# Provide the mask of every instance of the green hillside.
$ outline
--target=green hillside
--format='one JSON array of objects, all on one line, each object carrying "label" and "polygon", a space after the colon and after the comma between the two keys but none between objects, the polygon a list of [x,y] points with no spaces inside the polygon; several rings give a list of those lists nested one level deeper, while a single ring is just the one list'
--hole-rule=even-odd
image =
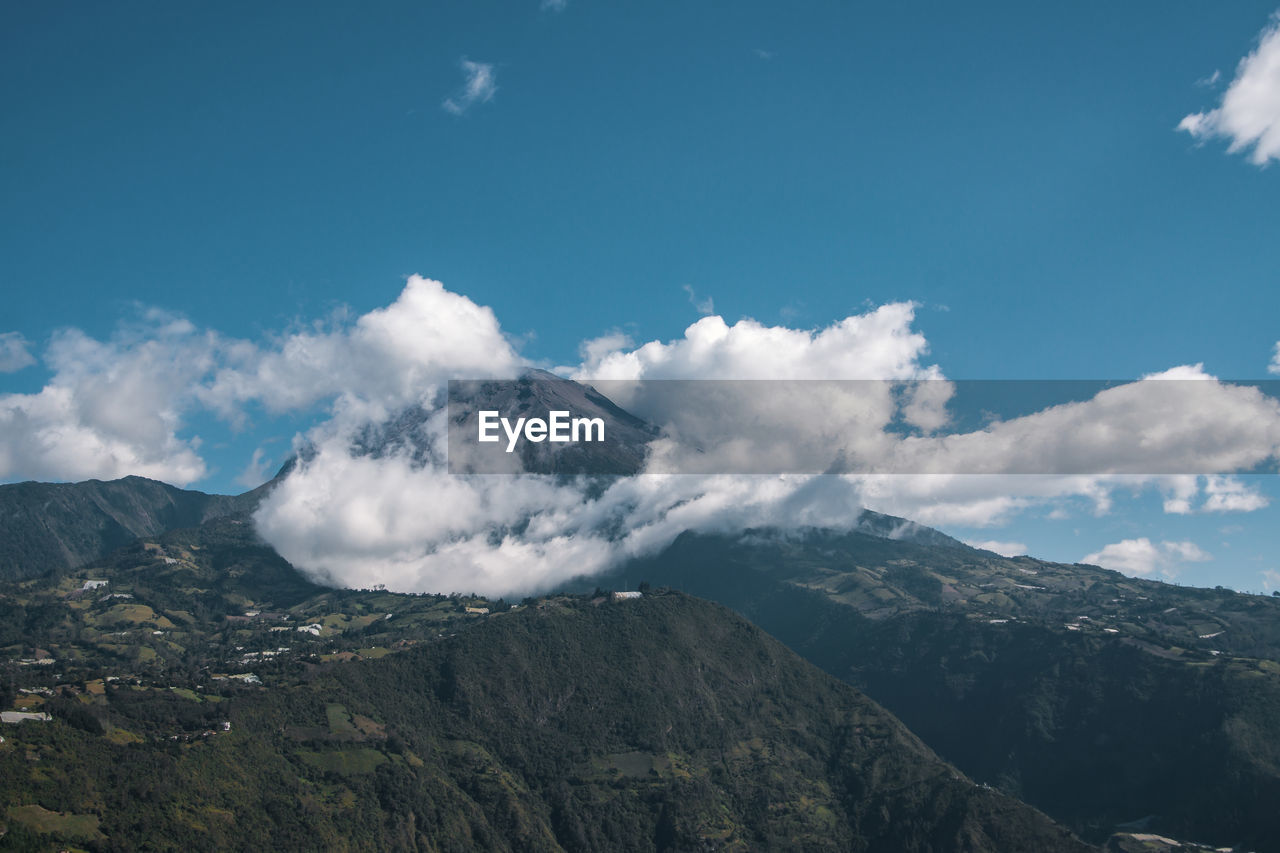
[{"label": "green hillside", "polygon": [[832,674],[863,689],[948,760],[973,777],[1026,800],[1097,842],[1128,823],[1177,837],[1262,850],[1280,850],[1280,821],[1274,809],[1280,790],[1280,599],[1137,580],[1095,567],[1054,564],[1025,558],[1008,559],[972,548],[924,545],[857,534],[816,533],[787,538],[760,531],[743,538],[685,535],[661,555],[625,566],[615,577],[671,584],[729,605]]},{"label": "green hillside", "polygon": [[436,638],[375,659],[328,662],[310,655],[257,684],[206,680],[180,691],[111,676],[75,695],[36,693],[55,721],[7,726],[0,767],[9,849],[52,849],[64,841],[89,849],[755,850],[770,847],[819,850],[1076,850],[1085,848],[1035,810],[962,777],[874,703],[816,669],[724,608],[673,593],[629,601],[558,597],[479,617],[457,616]]}]

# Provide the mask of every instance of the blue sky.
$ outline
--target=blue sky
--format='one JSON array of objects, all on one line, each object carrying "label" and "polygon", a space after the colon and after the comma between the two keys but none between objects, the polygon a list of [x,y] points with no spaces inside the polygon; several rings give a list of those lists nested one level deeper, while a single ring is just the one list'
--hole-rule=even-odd
[{"label": "blue sky", "polygon": [[[1280,174],[1275,160],[1227,150],[1231,139],[1177,130],[1184,117],[1215,109],[1276,11],[1275,2],[922,5],[731,3],[530,3],[234,4],[10,4],[1,12],[0,215],[1,333],[18,334],[36,363],[0,375],[0,394],[36,394],[56,373],[46,349],[63,328],[103,342],[164,312],[231,339],[266,342],[347,308],[352,318],[393,303],[417,272],[494,311],[526,360],[576,365],[581,342],[620,329],[637,341],[678,339],[709,297],[721,317],[813,330],[888,303],[916,302],[913,327],[928,340],[927,360],[953,378],[1131,378],[1189,363],[1225,379],[1265,377],[1280,336]],[[1071,524],[1026,513],[997,530],[950,526],[966,538],[1024,542],[1038,555],[1074,560],[1121,540],[1195,541],[1214,559],[1180,563],[1181,578],[1261,589],[1262,556],[1272,549],[1273,511],[1169,515],[1151,492],[1102,518],[1082,510]],[[230,492],[255,449],[278,463],[292,435],[323,417],[323,408],[271,413],[256,402],[236,428],[204,407],[182,410],[177,435],[198,435],[209,472],[194,487]]]}]

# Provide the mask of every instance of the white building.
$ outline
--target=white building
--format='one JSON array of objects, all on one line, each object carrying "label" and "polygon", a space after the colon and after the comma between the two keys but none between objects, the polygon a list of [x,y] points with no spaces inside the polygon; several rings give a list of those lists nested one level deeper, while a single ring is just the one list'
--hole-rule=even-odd
[{"label": "white building", "polygon": [[30,712],[6,711],[0,713],[0,722],[8,724],[17,724],[27,721],[47,722],[52,720],[51,714],[43,712]]}]

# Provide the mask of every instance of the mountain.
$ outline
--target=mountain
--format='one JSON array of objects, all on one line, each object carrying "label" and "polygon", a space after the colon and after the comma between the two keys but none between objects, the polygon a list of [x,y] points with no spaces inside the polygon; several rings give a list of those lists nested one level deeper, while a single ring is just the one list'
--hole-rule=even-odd
[{"label": "mountain", "polygon": [[255,507],[264,488],[233,497],[185,490],[145,478],[132,476],[112,481],[91,480],[78,483],[57,484],[28,482],[0,486],[0,579],[22,579],[77,568],[143,536],[150,536],[181,527],[193,527],[212,518],[248,511]]},{"label": "mountain", "polygon": [[[822,672],[726,609],[674,592],[629,600],[552,597],[486,616],[455,612],[432,638],[370,660],[301,656],[254,681],[218,680],[207,671],[182,685],[121,675],[92,680],[68,695],[31,693],[55,720],[8,726],[0,754],[0,783],[11,850],[72,842],[100,849],[708,850],[1084,850],[1088,848],[1034,809],[961,776],[871,700]],[[416,597],[436,608],[453,604],[437,597],[392,596],[405,604]]]},{"label": "mountain", "polygon": [[928,535],[893,540],[863,533],[753,531],[744,536],[684,535],[662,554],[629,564],[602,584],[668,583],[732,607],[830,673],[866,691],[943,756],[971,776],[1027,801],[1095,842],[1130,823],[1166,835],[1262,850],[1280,850],[1280,820],[1273,809],[1280,787],[1280,599],[1136,580],[1101,568],[1005,557],[960,545],[936,545]]},{"label": "mountain", "polygon": [[[1130,850],[1168,835],[1257,850],[1280,850],[1280,822],[1273,810],[1280,788],[1280,600],[1131,579],[1094,566],[1058,564],[982,551],[908,520],[863,511],[847,532],[754,530],[731,536],[683,535],[663,553],[624,565],[610,576],[583,579],[577,590],[662,583],[730,606],[838,679],[863,690],[969,777],[1041,809],[1088,840]],[[50,706],[93,733],[77,704],[88,701],[103,737],[122,741],[201,737],[221,712],[258,689],[209,680],[261,675],[276,696],[294,697],[333,663],[415,654],[480,624],[506,619],[507,602],[316,587],[258,538],[247,514],[270,485],[236,498],[200,495],[133,477],[111,483],[0,486],[8,577],[30,577],[44,547],[46,572],[26,583],[0,583],[0,649],[8,661],[0,706],[34,707],[43,693],[13,694],[13,688],[50,691]],[[531,375],[516,382],[470,387],[461,399],[517,414],[592,404],[625,441],[591,464],[616,464],[621,474],[641,464],[648,427],[576,383]],[[429,452],[420,409],[370,429],[356,441],[363,453]],[[863,825],[855,807],[838,799],[820,801],[838,826]],[[727,806],[716,806],[743,833],[773,832]],[[562,472],[555,454],[544,458],[536,450],[521,462],[535,470]],[[649,764],[631,755],[606,766],[663,769],[655,751]],[[363,752],[305,762],[385,762]],[[32,826],[58,823],[45,812],[21,812]],[[499,775],[538,788],[504,764]],[[644,682],[644,689],[675,698],[666,685]],[[294,722],[277,731],[315,730],[315,723]],[[262,761],[292,761],[294,746]],[[91,754],[102,745],[88,740],[73,747]],[[510,697],[486,695],[473,700],[508,704]],[[100,589],[83,588],[89,578],[109,581]],[[645,638],[656,654],[665,639]],[[565,605],[566,618],[583,608]]]}]

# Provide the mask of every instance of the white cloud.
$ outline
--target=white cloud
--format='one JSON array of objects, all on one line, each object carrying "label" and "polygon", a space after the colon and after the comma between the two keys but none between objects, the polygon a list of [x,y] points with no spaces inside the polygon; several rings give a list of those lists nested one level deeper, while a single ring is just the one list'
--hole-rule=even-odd
[{"label": "white cloud", "polygon": [[1255,388],[1220,383],[1195,367],[1179,368],[1142,380],[1104,389],[1085,401],[1053,406],[1030,415],[994,423],[980,431],[936,437],[908,437],[896,449],[897,457],[885,461],[890,470],[1009,474],[1065,473],[1154,475],[1180,471],[1244,471],[1280,453],[1280,402]]},{"label": "white cloud", "polygon": [[[749,472],[764,458],[772,470],[821,472],[829,469],[839,454],[851,461],[882,458],[891,451],[895,439],[884,430],[898,414],[921,426],[937,427],[949,389],[944,381],[933,387],[942,395],[917,394],[904,401],[884,379],[940,379],[939,369],[920,363],[928,349],[924,336],[913,330],[914,303],[893,303],[814,331],[767,325],[746,318],[730,325],[719,315],[708,316],[689,326],[682,337],[668,342],[651,341],[637,347],[627,340],[592,341],[584,349],[584,362],[566,372],[589,382],[624,408],[662,427],[669,437],[653,444],[649,470],[661,473]],[[810,380],[799,382],[770,382],[766,387],[750,380]],[[658,382],[637,380],[709,380],[721,382]]]},{"label": "white cloud", "polygon": [[1081,562],[1096,565],[1136,577],[1146,577],[1158,572],[1167,577],[1175,577],[1182,564],[1192,562],[1206,562],[1212,557],[1191,541],[1164,541],[1157,544],[1145,537],[1109,544],[1098,551],[1085,556]]},{"label": "white cloud", "polygon": [[185,486],[207,474],[198,437],[181,435],[191,413],[207,409],[234,425],[246,424],[251,404],[271,415],[330,407],[332,430],[374,423],[434,395],[448,378],[512,375],[521,363],[490,310],[444,289],[440,283],[413,276],[395,302],[344,324],[340,319],[282,336],[262,345],[199,330],[187,320],[153,310],[134,323],[123,325],[109,341],[98,341],[73,328],[55,333],[44,359],[55,375],[38,393],[0,395],[0,480],[114,478],[134,473]]},{"label": "white cloud", "polygon": [[1215,475],[1205,478],[1205,500],[1202,508],[1203,512],[1253,512],[1269,505],[1269,499],[1255,487],[1251,487],[1234,477]]},{"label": "white cloud", "polygon": [[1234,153],[1250,149],[1249,160],[1258,165],[1265,165],[1270,159],[1280,159],[1280,16],[1276,16],[1259,35],[1257,48],[1239,63],[1234,77],[1216,108],[1205,112],[1189,114],[1177,126],[1198,139],[1221,137],[1229,140],[1229,150]]},{"label": "white cloud", "polygon": [[1280,589],[1280,571],[1271,569],[1258,572],[1263,578],[1263,586],[1264,590],[1269,590]]},{"label": "white cloud", "polygon": [[1195,81],[1195,85],[1207,88],[1213,88],[1218,84],[1222,77],[1221,70],[1215,69],[1212,73]]},{"label": "white cloud", "polygon": [[541,0],[540,6],[540,10],[558,13],[564,11],[568,5],[568,0]]},{"label": "white cloud", "polygon": [[1273,374],[1280,374],[1280,341],[1275,346],[1272,360],[1268,367],[1268,371]]},{"label": "white cloud", "polygon": [[15,332],[0,333],[0,373],[9,373],[17,371],[34,364],[36,360],[28,351],[29,343],[21,333]]},{"label": "white cloud", "polygon": [[575,378],[619,380],[652,379],[888,379],[937,377],[941,375],[918,364],[928,350],[925,337],[911,328],[916,305],[912,302],[890,303],[863,315],[852,315],[822,330],[806,330],[764,325],[747,318],[729,326],[721,316],[707,316],[687,328],[683,338],[668,342],[652,341],[637,348],[591,348],[592,358],[571,370]]},{"label": "white cloud", "polygon": [[199,439],[178,437],[195,388],[213,365],[218,344],[217,336],[201,334],[185,320],[152,310],[138,323],[121,329],[110,341],[100,342],[73,328],[55,333],[44,358],[55,375],[46,386],[36,393],[0,395],[0,479],[74,480],[88,478],[114,478],[133,473],[183,485],[203,477],[207,468],[198,454]]},{"label": "white cloud", "polygon": [[983,541],[966,541],[966,544],[978,549],[987,550],[1007,557],[1011,557],[1028,554],[1028,549],[1025,543],[993,540]]},{"label": "white cloud", "polygon": [[[392,589],[473,590],[492,595],[537,591],[575,575],[595,573],[623,558],[660,549],[686,529],[731,530],[764,525],[841,527],[857,518],[862,495],[859,482],[841,477],[771,476],[667,476],[652,474],[615,480],[602,492],[590,491],[585,484],[540,477],[454,477],[443,472],[444,414],[435,408],[424,430],[429,452],[390,452],[374,457],[352,453],[350,436],[358,428],[356,419],[335,419],[309,435],[315,450],[264,503],[256,519],[262,533],[287,559],[329,581],[358,587],[382,582]],[[925,349],[924,337],[910,331],[911,306],[902,304],[848,319],[818,333],[768,327],[747,320],[728,327],[720,317],[709,317],[690,327],[682,341],[646,344],[634,353],[631,341],[619,332],[582,345],[584,364],[607,363],[634,374],[751,376],[751,369],[817,378],[839,368],[863,376],[884,370],[914,376],[921,372],[915,361]],[[493,374],[514,366],[515,354],[503,350],[496,321],[486,325],[480,353],[490,355]],[[456,358],[459,348],[449,345],[441,354]],[[769,358],[761,358],[761,346],[773,347]]]},{"label": "white cloud", "polygon": [[464,75],[464,83],[461,90],[443,101],[442,108],[455,115],[462,115],[475,104],[489,102],[497,91],[495,66],[490,63],[473,62],[464,58],[460,62],[460,67]]},{"label": "white cloud", "polygon": [[522,363],[491,310],[446,289],[440,282],[412,275],[395,303],[360,316],[353,324],[318,327],[279,337],[266,348],[242,342],[232,349],[210,384],[198,391],[202,402],[228,419],[238,418],[246,402],[256,402],[273,414],[306,409],[334,398],[335,411],[353,422],[376,422],[407,406],[429,400],[449,378],[478,378],[513,375]]}]

